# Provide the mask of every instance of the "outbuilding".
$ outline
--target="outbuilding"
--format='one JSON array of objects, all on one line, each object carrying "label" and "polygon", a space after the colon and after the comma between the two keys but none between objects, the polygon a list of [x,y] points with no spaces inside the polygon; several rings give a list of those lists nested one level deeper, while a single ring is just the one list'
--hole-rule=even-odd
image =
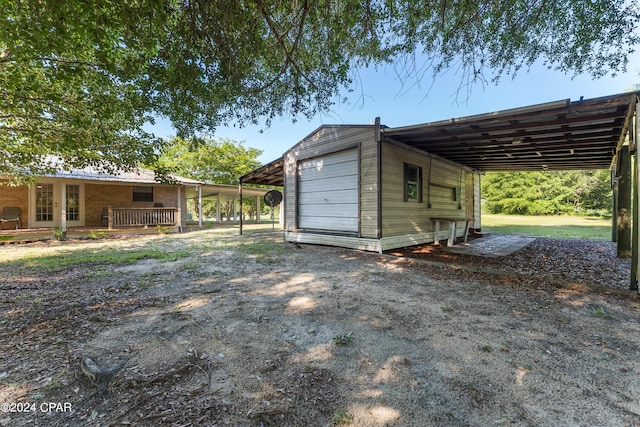
[{"label": "outbuilding", "polygon": [[622,147],[628,144],[635,153],[635,133],[632,126],[640,92],[631,92],[586,100],[564,100],[478,115],[410,126],[393,128],[382,125],[379,119],[368,125],[323,125],[285,152],[282,157],[240,178],[240,185],[251,183],[283,187],[284,233],[285,241],[330,245],[379,252],[395,248],[454,238],[466,238],[469,229],[481,228],[480,183],[484,171],[564,170],[577,169],[611,169],[615,178]]}]

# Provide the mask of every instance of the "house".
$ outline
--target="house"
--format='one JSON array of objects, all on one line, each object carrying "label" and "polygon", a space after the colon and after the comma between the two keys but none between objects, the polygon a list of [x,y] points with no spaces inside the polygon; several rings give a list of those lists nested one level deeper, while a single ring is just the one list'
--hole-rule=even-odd
[{"label": "house", "polygon": [[[60,170],[54,174],[39,177],[33,185],[12,186],[0,185],[0,213],[5,207],[20,208],[21,221],[13,226],[31,229],[60,227],[64,230],[73,227],[102,228],[163,226],[174,227],[180,230],[187,226],[189,220],[186,207],[189,199],[201,205],[203,199],[215,200],[219,204],[221,199],[238,199],[238,186],[212,184],[173,175],[170,183],[158,182],[153,171],[140,168],[129,172],[106,173],[91,167],[81,169]],[[255,189],[245,189],[245,193],[256,197],[257,203],[267,190]],[[198,225],[202,227],[202,218],[198,218]],[[218,221],[220,221],[220,209],[218,209]]]},{"label": "house", "polygon": [[380,252],[385,250],[448,239],[450,245],[456,236],[466,238],[469,228],[481,228],[480,191],[481,176],[486,171],[507,171],[615,168],[617,154],[625,142],[635,110],[639,92],[635,92],[577,101],[564,100],[473,116],[411,126],[391,128],[381,125],[379,118],[371,125],[323,125],[285,152],[281,158],[240,178],[240,184],[264,184],[283,187],[285,241],[331,245]]},{"label": "house", "polygon": [[175,176],[175,183],[165,184],[157,182],[155,175],[152,171],[141,169],[128,172],[108,173],[89,167],[81,169],[61,170],[54,174],[39,177],[34,184],[15,187],[4,185],[0,186],[0,206],[19,207],[22,214],[21,227],[30,229],[60,227],[102,227],[163,225],[180,227],[186,225],[186,217],[183,213],[186,205],[186,188],[202,185],[199,181]]}]

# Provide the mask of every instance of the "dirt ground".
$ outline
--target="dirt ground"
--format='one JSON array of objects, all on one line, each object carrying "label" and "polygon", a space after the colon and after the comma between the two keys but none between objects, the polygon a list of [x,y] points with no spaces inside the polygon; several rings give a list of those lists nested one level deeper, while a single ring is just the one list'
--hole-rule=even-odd
[{"label": "dirt ground", "polygon": [[[628,293],[629,261],[616,259],[612,243],[539,239],[509,257],[493,259],[447,254],[427,246],[412,249],[414,258],[317,246],[284,244],[279,234],[234,235],[202,231],[174,235],[1,246],[0,256],[0,426],[188,426],[560,426],[640,426],[640,304]],[[149,253],[123,264],[116,255],[134,254],[143,247]],[[95,382],[82,371],[88,359],[95,362]]]}]

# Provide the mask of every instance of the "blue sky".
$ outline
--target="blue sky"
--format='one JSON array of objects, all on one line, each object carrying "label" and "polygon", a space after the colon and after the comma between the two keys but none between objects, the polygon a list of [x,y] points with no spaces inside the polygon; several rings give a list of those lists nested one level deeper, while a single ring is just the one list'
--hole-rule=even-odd
[{"label": "blue sky", "polygon": [[[361,70],[353,92],[346,94],[349,103],[335,105],[332,111],[309,120],[301,118],[293,124],[290,117],[274,119],[271,127],[253,126],[243,128],[233,127],[221,127],[216,130],[215,137],[244,141],[244,147],[254,147],[264,151],[258,159],[263,164],[280,157],[284,152],[323,124],[368,124],[380,116],[382,124],[392,127],[411,125],[497,111],[565,99],[578,100],[582,95],[585,99],[625,92],[640,82],[640,51],[630,58],[627,72],[617,76],[595,79],[585,75],[571,76],[536,65],[528,72],[522,72],[515,78],[503,77],[498,85],[488,83],[483,86],[478,84],[473,86],[469,95],[464,90],[456,96],[460,86],[460,76],[451,71],[433,81],[428,74],[418,84],[402,83],[396,76],[391,66],[381,67],[377,70]],[[173,135],[172,129],[161,122],[153,129],[159,137]]]}]

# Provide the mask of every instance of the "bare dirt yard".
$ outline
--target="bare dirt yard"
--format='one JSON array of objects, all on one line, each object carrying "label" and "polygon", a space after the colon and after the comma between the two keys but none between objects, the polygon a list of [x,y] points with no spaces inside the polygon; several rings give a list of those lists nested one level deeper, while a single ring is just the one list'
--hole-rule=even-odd
[{"label": "bare dirt yard", "polygon": [[259,233],[242,236],[202,231],[188,233],[127,238],[0,246],[0,426],[188,426],[640,426],[640,305],[628,293],[629,261],[616,259],[612,243],[539,239],[510,256],[492,259],[450,254],[422,247],[409,257],[316,246],[286,244],[279,233]]}]

